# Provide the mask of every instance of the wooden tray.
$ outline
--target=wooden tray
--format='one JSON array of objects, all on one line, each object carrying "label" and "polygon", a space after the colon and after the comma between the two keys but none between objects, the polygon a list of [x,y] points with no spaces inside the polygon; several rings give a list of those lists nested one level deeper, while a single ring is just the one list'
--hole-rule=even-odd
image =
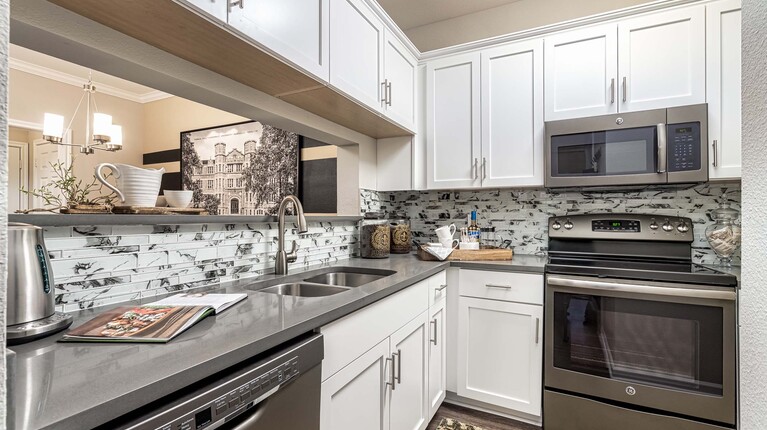
[{"label": "wooden tray", "polygon": [[208,215],[207,209],[199,208],[184,208],[162,207],[150,207],[128,206],[115,206],[112,211],[114,214],[133,214],[156,215],[170,215],[177,214],[200,215]]},{"label": "wooden tray", "polygon": [[[457,249],[453,250],[446,260],[449,261],[503,261],[512,260],[513,252],[511,249],[495,248],[485,248],[487,249],[471,250],[463,250]],[[430,261],[439,261],[439,259],[426,251],[423,246],[418,246],[417,255],[421,260]]]}]

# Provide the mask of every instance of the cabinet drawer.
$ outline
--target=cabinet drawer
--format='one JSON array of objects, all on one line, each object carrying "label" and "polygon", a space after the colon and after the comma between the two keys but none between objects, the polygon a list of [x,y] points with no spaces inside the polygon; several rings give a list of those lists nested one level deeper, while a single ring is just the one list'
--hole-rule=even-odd
[{"label": "cabinet drawer", "polygon": [[459,296],[464,296],[543,305],[543,276],[538,274],[500,272],[471,270],[461,269],[459,273]]},{"label": "cabinet drawer", "polygon": [[418,283],[320,328],[320,332],[323,334],[325,355],[322,368],[323,381],[337,372],[423,312],[428,308],[428,301],[427,296],[429,284],[428,278]]},{"label": "cabinet drawer", "polygon": [[429,283],[429,306],[431,306],[443,299],[447,296],[447,280],[446,271],[443,271],[435,275],[434,275],[428,279]]}]

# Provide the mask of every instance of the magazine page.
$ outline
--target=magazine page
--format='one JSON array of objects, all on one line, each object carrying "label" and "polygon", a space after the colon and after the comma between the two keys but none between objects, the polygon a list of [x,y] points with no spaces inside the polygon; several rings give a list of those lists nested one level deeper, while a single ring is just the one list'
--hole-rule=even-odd
[{"label": "magazine page", "polygon": [[239,294],[215,294],[203,292],[195,293],[189,293],[178,294],[152,303],[150,305],[176,306],[208,306],[214,308],[215,313],[219,313],[237,303],[247,298],[247,294],[243,293]]},{"label": "magazine page", "polygon": [[69,331],[61,340],[66,341],[108,341],[131,342],[166,342],[182,332],[210,313],[213,309],[208,307],[153,305],[145,305],[136,307],[121,307],[107,311],[78,327]]}]

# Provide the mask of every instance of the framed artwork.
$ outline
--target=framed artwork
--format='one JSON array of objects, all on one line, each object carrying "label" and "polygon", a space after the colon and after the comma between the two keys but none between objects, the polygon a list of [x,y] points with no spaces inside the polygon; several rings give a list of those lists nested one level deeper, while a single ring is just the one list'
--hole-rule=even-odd
[{"label": "framed artwork", "polygon": [[298,194],[298,151],[299,135],[256,121],[246,122],[181,132],[181,157],[182,189],[193,191],[193,204],[197,207],[205,207],[211,214],[226,215],[276,215],[279,204],[285,195]]}]

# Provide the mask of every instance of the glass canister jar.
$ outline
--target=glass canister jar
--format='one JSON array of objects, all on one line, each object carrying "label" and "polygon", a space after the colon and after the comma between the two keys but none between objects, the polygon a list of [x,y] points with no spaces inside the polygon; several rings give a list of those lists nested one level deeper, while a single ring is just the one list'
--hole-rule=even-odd
[{"label": "glass canister jar", "polygon": [[404,210],[399,210],[390,212],[391,242],[391,254],[408,254],[411,250],[412,235],[410,223]]},{"label": "glass canister jar", "polygon": [[360,257],[365,258],[385,258],[389,257],[390,249],[390,230],[389,223],[383,212],[366,212],[360,223],[359,229],[360,233]]},{"label": "glass canister jar", "polygon": [[710,246],[719,258],[719,265],[728,267],[732,265],[732,257],[739,248],[741,243],[741,226],[738,224],[739,212],[731,207],[725,196],[719,207],[712,211],[711,215],[715,223],[706,228],[705,234]]}]

